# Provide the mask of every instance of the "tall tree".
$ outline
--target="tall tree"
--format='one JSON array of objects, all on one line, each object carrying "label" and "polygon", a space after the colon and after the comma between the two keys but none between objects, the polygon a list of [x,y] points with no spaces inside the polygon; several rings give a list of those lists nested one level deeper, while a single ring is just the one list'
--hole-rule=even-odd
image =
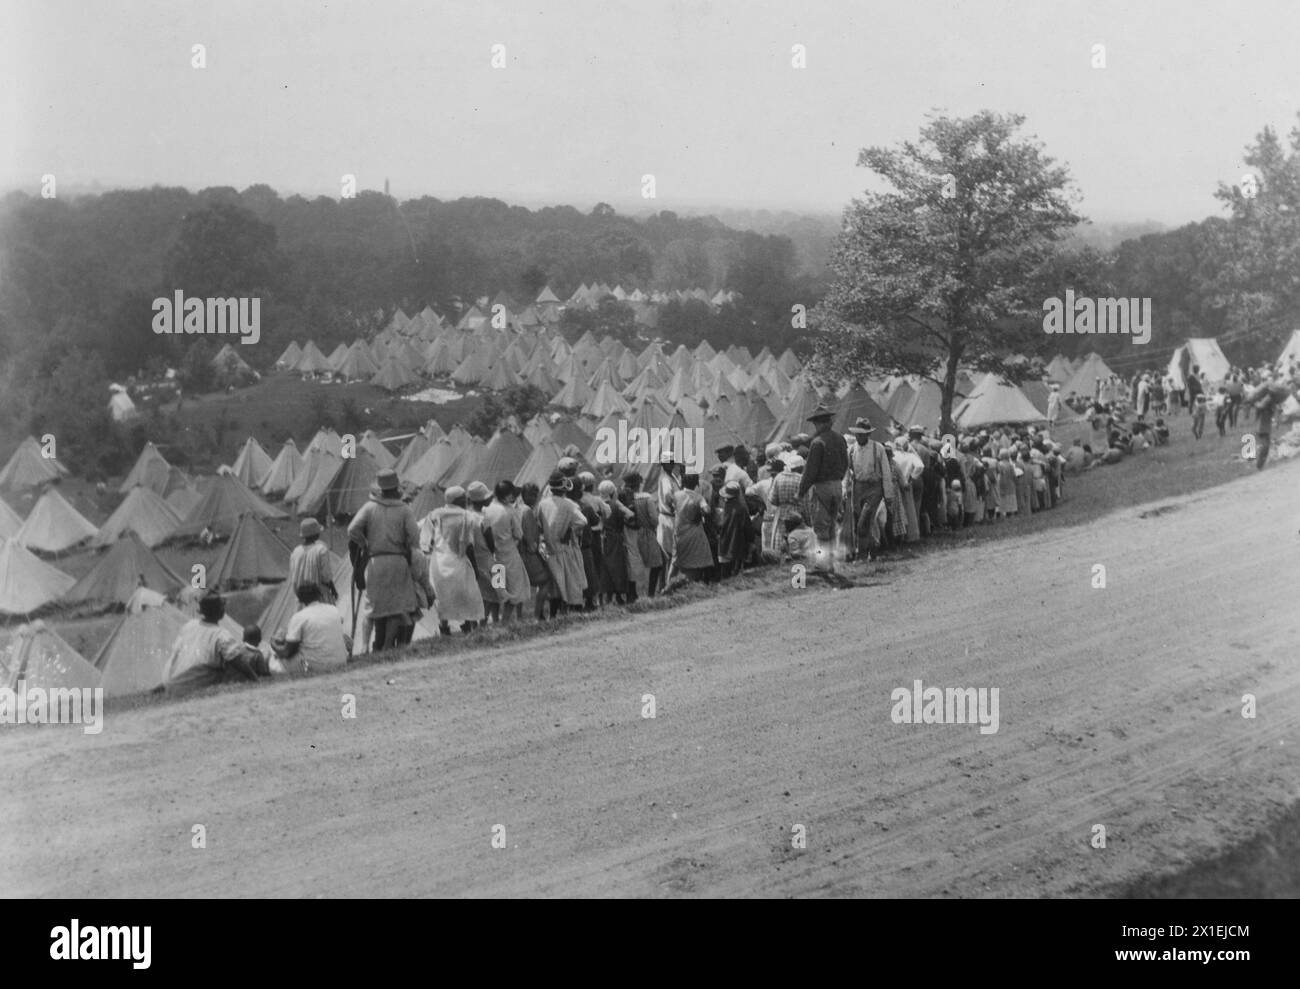
[{"label": "tall tree", "polygon": [[1030,283],[1070,229],[1082,220],[1071,207],[1079,200],[1066,168],[1045,155],[1037,140],[1018,136],[1025,118],[985,111],[968,118],[932,117],[922,126],[918,143],[905,142],[898,148],[863,148],[857,161],[893,188],[865,193],[844,211],[844,228],[831,255],[832,285],[824,302],[813,311],[814,323],[821,328],[812,370],[825,378],[862,377],[875,373],[921,375],[942,388],[942,427],[950,430],[958,370],[964,366],[1016,375],[1002,363],[1007,353],[1025,347],[1041,329],[1042,299],[1031,298]]},{"label": "tall tree", "polygon": [[1243,157],[1252,170],[1235,185],[1220,185],[1215,196],[1229,208],[1231,216],[1226,232],[1227,248],[1218,285],[1230,330],[1249,335],[1257,344],[1278,342],[1289,333],[1300,313],[1300,125],[1292,129],[1285,144],[1271,127],[1264,127]]}]

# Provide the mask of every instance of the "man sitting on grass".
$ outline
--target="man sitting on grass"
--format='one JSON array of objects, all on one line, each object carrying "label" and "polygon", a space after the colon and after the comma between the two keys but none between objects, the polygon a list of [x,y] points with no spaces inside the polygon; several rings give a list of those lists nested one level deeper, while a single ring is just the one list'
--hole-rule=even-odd
[{"label": "man sitting on grass", "polygon": [[225,613],[225,605],[222,597],[214,591],[210,591],[199,600],[200,618],[188,621],[180,630],[164,671],[164,687],[168,695],[180,696],[205,687],[231,681],[259,679],[253,663],[258,656],[257,651],[244,645],[234,634],[219,624]]},{"label": "man sitting on grass", "polygon": [[336,606],[322,600],[320,587],[315,583],[300,585],[295,591],[302,606],[290,619],[281,658],[287,666],[295,659],[301,659],[302,672],[313,673],[342,669],[346,664],[352,644],[344,629],[342,614]]}]

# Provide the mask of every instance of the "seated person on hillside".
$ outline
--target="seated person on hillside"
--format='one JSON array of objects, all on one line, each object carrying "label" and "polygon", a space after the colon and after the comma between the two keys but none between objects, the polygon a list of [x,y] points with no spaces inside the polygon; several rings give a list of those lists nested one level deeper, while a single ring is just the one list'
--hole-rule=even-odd
[{"label": "seated person on hillside", "polygon": [[1110,446],[1102,456],[1100,462],[1107,464],[1118,464],[1123,458],[1124,454],[1124,450],[1115,446]]},{"label": "seated person on hillside", "polygon": [[1091,452],[1082,443],[1082,439],[1076,438],[1064,457],[1066,473],[1077,474],[1086,469],[1091,460]]},{"label": "seated person on hillside", "polygon": [[344,668],[351,651],[351,644],[344,629],[342,615],[337,607],[322,600],[319,585],[306,583],[297,588],[296,594],[302,606],[289,620],[282,660],[287,666],[290,661],[300,658],[305,672],[316,673]]},{"label": "seated person on hillside", "polygon": [[1166,445],[1170,437],[1170,430],[1163,418],[1157,418],[1154,431],[1156,445]]},{"label": "seated person on hillside", "polygon": [[791,559],[798,561],[811,561],[815,558],[816,540],[814,530],[806,524],[800,513],[792,513],[785,520],[787,550]]},{"label": "seated person on hillside", "polygon": [[260,677],[271,676],[275,671],[274,667],[278,664],[270,645],[263,642],[261,628],[255,624],[251,624],[244,627],[243,634],[243,641],[246,647],[256,652],[255,656],[250,655],[250,664]]},{"label": "seated person on hillside", "polygon": [[214,591],[209,591],[199,602],[200,618],[190,620],[181,628],[164,670],[164,684],[167,694],[177,696],[205,687],[236,680],[258,680],[258,675],[252,664],[257,652],[247,647],[231,632],[219,624],[225,613],[224,599]]}]

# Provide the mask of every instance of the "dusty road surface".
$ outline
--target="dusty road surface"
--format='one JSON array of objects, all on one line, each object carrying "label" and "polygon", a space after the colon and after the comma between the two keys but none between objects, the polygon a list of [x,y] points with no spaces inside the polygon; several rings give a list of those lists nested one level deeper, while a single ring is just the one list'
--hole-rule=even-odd
[{"label": "dusty road surface", "polygon": [[[421,659],[111,715],[98,737],[69,728],[0,727],[0,892],[12,896],[1024,896],[1096,895],[1142,872],[1168,870],[1248,836],[1268,814],[1300,796],[1300,615],[1294,590],[1300,557],[1300,470],[1286,464],[1180,501],[1137,506],[1090,526],[924,555],[848,591],[794,590],[777,574],[769,587],[655,615],[610,621],[496,650]],[[890,692],[918,680],[926,686],[999,688],[999,731],[990,735],[969,724],[894,724]],[[355,694],[357,718],[341,717],[342,694]],[[207,848],[191,848],[192,827],[205,826]],[[1241,716],[1245,693],[1256,697],[1257,718]],[[1093,589],[1095,563],[1106,567],[1106,588]],[[803,825],[807,848],[792,848],[793,826]],[[655,718],[643,718],[643,694],[654,694]],[[1106,848],[1093,848],[1094,825],[1106,827]]]}]

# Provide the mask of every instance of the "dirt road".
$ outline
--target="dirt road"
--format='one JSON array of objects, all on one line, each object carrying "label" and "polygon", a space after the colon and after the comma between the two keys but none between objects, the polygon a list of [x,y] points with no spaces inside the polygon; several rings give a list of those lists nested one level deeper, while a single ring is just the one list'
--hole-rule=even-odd
[{"label": "dirt road", "polygon": [[[0,893],[27,896],[549,896],[984,896],[1093,895],[1147,870],[1166,870],[1248,836],[1268,813],[1300,796],[1300,611],[1296,605],[1300,469],[1282,465],[1177,502],[1134,507],[1093,525],[921,556],[848,591],[796,590],[774,574],[771,588],[487,651],[411,661],[111,715],[99,737],[71,728],[0,727]],[[894,724],[890,692],[920,679],[925,686],[1000,688],[999,731],[983,735],[974,724]],[[342,694],[355,694],[357,718],[341,717]],[[193,825],[206,827],[207,848],[191,848]],[[807,849],[792,849],[792,826],[804,825]],[[1255,695],[1258,717],[1242,718],[1244,693]],[[1106,566],[1106,588],[1093,589],[1094,563]],[[1091,847],[1096,824],[1106,827],[1106,848]],[[655,718],[642,717],[644,694],[654,694]],[[497,824],[506,847],[492,847]]]}]

